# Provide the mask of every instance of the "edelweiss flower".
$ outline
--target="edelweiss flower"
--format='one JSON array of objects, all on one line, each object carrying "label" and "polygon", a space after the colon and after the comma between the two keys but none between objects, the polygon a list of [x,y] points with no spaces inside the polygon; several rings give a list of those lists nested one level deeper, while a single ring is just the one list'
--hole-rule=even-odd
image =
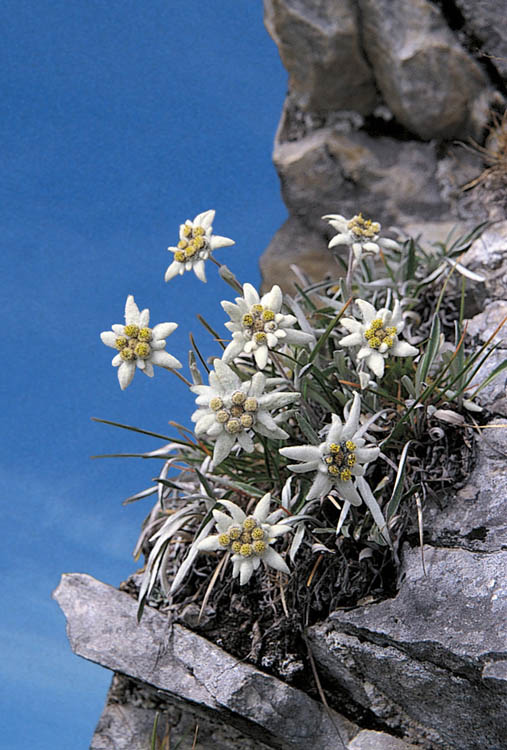
[{"label": "edelweiss flower", "polygon": [[182,364],[174,357],[163,350],[166,344],[165,339],[177,328],[177,324],[168,322],[158,324],[152,329],[148,327],[149,319],[149,310],[145,309],[140,313],[132,295],[128,295],[125,307],[125,325],[114,324],[111,331],[101,332],[100,337],[104,344],[118,350],[118,354],[112,359],[112,365],[118,368],[118,378],[122,391],[131,383],[137,367],[150,377],[154,374],[153,365],[171,368],[181,368]]},{"label": "edelweiss flower", "polygon": [[305,499],[310,500],[326,495],[333,487],[351,505],[361,505],[362,499],[356,488],[353,479],[364,475],[366,465],[377,458],[379,454],[379,448],[375,446],[365,446],[365,440],[362,436],[367,428],[359,426],[361,403],[359,395],[355,394],[351,409],[344,425],[339,416],[331,414],[332,421],[325,441],[319,445],[306,445],[281,448],[280,453],[286,457],[303,463],[289,465],[289,469],[297,473],[317,470],[317,475]]},{"label": "edelweiss flower", "polygon": [[396,301],[393,312],[385,308],[376,311],[374,307],[366,301],[359,299],[355,300],[363,317],[363,324],[352,318],[344,318],[339,322],[351,333],[338,341],[341,346],[360,346],[357,357],[365,360],[366,364],[379,379],[384,375],[385,359],[390,356],[415,356],[418,352],[417,348],[405,342],[399,341],[398,337],[404,326],[400,303]]},{"label": "edelweiss flower", "polygon": [[252,452],[254,448],[251,432],[256,432],[273,439],[284,439],[288,437],[287,433],[279,427],[271,415],[270,411],[290,404],[300,397],[299,393],[264,392],[266,377],[258,371],[250,380],[242,381],[229,366],[219,359],[214,359],[214,369],[209,376],[209,386],[195,385],[190,388],[197,396],[196,403],[199,407],[190,418],[196,423],[195,432],[197,436],[205,435],[216,440],[213,456],[213,465],[221,463],[230,453],[236,442],[247,452]]},{"label": "edelweiss flower", "polygon": [[222,306],[232,320],[224,324],[232,333],[233,339],[223,353],[222,361],[229,362],[243,352],[254,356],[257,365],[261,370],[266,366],[269,350],[275,349],[286,344],[292,344],[303,346],[311,342],[313,338],[311,334],[292,329],[297,320],[295,316],[280,313],[283,299],[280,287],[276,285],[261,298],[253,286],[247,283],[243,287],[243,297],[236,298],[236,304],[226,301],[222,301]]},{"label": "edelweiss flower", "polygon": [[271,496],[269,492],[260,499],[252,515],[247,516],[242,509],[233,502],[221,499],[220,503],[229,511],[231,517],[218,510],[214,510],[213,514],[219,534],[209,536],[198,543],[198,550],[203,551],[230,550],[233,554],[231,559],[233,563],[233,577],[240,576],[240,585],[246,584],[254,571],[258,568],[261,562],[285,573],[289,573],[289,569],[281,556],[270,546],[276,538],[290,530],[288,525],[274,523],[279,512],[269,513]]},{"label": "edelweiss flower", "polygon": [[168,250],[174,253],[174,259],[167,269],[164,277],[166,282],[178,274],[182,274],[193,269],[195,274],[201,281],[206,282],[205,269],[205,260],[209,258],[212,251],[218,248],[235,244],[231,239],[212,234],[212,224],[215,214],[215,210],[209,210],[196,216],[193,221],[187,220],[184,224],[180,225],[179,240],[177,247],[169,246]]},{"label": "edelweiss flower", "polygon": [[392,240],[379,237],[381,227],[380,223],[371,221],[370,219],[364,219],[361,213],[348,220],[344,217],[340,215],[326,215],[321,218],[328,220],[332,227],[338,231],[338,234],[329,241],[328,247],[332,248],[338,245],[346,245],[352,248],[356,260],[359,260],[363,254],[378,254],[381,247],[399,249],[398,243]]}]

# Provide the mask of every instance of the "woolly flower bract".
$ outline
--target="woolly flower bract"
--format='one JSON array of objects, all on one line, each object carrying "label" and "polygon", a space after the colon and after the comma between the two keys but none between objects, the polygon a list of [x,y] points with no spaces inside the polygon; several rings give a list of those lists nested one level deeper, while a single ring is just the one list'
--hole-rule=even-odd
[{"label": "woolly flower bract", "polygon": [[265,394],[265,387],[269,382],[263,374],[257,371],[250,380],[242,380],[226,363],[219,359],[214,359],[214,370],[209,373],[209,385],[193,385],[190,390],[197,395],[196,403],[199,407],[190,418],[196,423],[195,432],[197,436],[206,436],[216,441],[213,456],[213,466],[221,463],[230,453],[237,443],[244,451],[251,452],[255,449],[251,433],[255,432],[272,439],[285,439],[289,436],[276,422],[270,412],[299,400],[300,393],[273,391]]},{"label": "woolly flower bract", "polygon": [[233,339],[225,350],[222,359],[228,363],[242,353],[252,354],[259,369],[264,369],[267,363],[269,350],[277,349],[286,344],[291,344],[303,346],[312,342],[315,338],[310,334],[293,329],[297,320],[295,316],[281,313],[283,298],[280,287],[276,285],[267,293],[260,297],[253,285],[246,283],[243,287],[243,297],[236,297],[236,304],[228,301],[222,301],[222,306],[232,320],[224,324],[232,333]]},{"label": "woolly flower bract", "polygon": [[166,282],[170,280],[177,275],[192,270],[200,281],[206,282],[205,267],[205,262],[211,255],[212,251],[218,248],[235,244],[232,239],[212,234],[212,225],[215,214],[215,210],[209,210],[197,215],[193,221],[188,220],[180,226],[179,241],[176,247],[171,246],[167,249],[174,254],[174,260],[168,267],[164,277]]},{"label": "woolly flower bract", "polygon": [[365,300],[357,299],[356,303],[360,310],[363,318],[362,323],[353,318],[342,318],[340,324],[351,333],[338,341],[341,346],[353,347],[358,346],[357,358],[364,361],[371,371],[380,379],[384,375],[385,360],[390,356],[408,357],[418,355],[418,349],[406,342],[399,340],[399,334],[403,331],[404,322],[400,304],[397,300],[392,312],[387,308],[382,308],[377,311],[374,306]]},{"label": "woolly flower bract", "polygon": [[398,243],[393,240],[379,237],[381,227],[380,223],[371,221],[370,219],[364,219],[360,212],[349,220],[342,216],[337,214],[326,215],[321,218],[328,221],[332,227],[337,230],[338,234],[332,238],[328,245],[330,249],[336,246],[345,245],[351,248],[357,261],[365,254],[378,254],[381,247],[395,249],[399,249]]},{"label": "woolly flower bract", "polygon": [[345,424],[335,413],[331,415],[332,421],[324,441],[319,445],[303,445],[280,448],[280,453],[284,456],[302,463],[289,465],[289,470],[298,473],[318,471],[307,495],[307,500],[323,497],[334,488],[349,504],[357,506],[361,504],[362,499],[355,486],[354,479],[364,475],[366,465],[377,458],[380,452],[377,446],[365,446],[366,441],[363,436],[367,429],[359,425],[361,406],[360,396],[356,393]]},{"label": "woolly flower bract", "polygon": [[289,574],[289,569],[280,554],[270,546],[278,537],[288,532],[290,528],[287,524],[275,523],[280,511],[277,510],[270,514],[271,495],[268,493],[260,499],[252,514],[247,516],[242,509],[233,502],[221,499],[220,503],[227,509],[230,515],[218,510],[213,511],[218,534],[207,537],[198,543],[198,550],[205,551],[229,550],[232,554],[233,570],[233,577],[239,576],[241,585],[246,584],[262,561],[266,566]]},{"label": "woolly flower bract", "polygon": [[128,295],[125,307],[125,325],[114,324],[111,331],[102,332],[100,336],[103,343],[107,346],[116,349],[119,353],[112,359],[112,365],[118,368],[118,378],[122,391],[130,384],[138,367],[142,371],[151,378],[154,374],[153,365],[174,369],[181,368],[182,364],[173,356],[164,350],[166,343],[165,339],[177,328],[177,324],[172,322],[160,323],[153,328],[149,328],[149,309],[144,309],[140,311],[134,300],[134,296]]}]

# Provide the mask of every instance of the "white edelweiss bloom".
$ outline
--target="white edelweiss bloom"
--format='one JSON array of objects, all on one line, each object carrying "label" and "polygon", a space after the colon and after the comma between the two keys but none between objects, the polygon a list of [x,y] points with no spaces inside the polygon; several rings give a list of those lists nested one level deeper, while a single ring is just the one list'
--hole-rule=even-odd
[{"label": "white edelweiss bloom", "polygon": [[281,448],[279,452],[285,457],[302,462],[288,467],[292,472],[299,473],[316,470],[317,474],[307,495],[307,501],[324,496],[334,488],[349,504],[359,506],[363,499],[357,490],[354,480],[364,475],[366,465],[377,458],[380,451],[377,446],[367,445],[363,436],[367,428],[359,425],[361,409],[361,400],[356,392],[349,414],[344,424],[336,414],[331,415],[332,420],[325,441],[318,445],[306,445]]},{"label": "white edelweiss bloom", "polygon": [[269,350],[274,350],[286,344],[305,346],[313,341],[313,335],[294,329],[297,320],[295,316],[281,313],[283,298],[281,288],[276,285],[267,293],[260,298],[258,293],[252,285],[248,283],[243,285],[243,297],[236,297],[236,304],[228,301],[221,301],[222,306],[232,320],[224,324],[232,333],[233,339],[224,352],[222,358],[224,362],[229,362],[242,353],[252,354],[259,369],[264,369],[267,363]]},{"label": "white edelweiss bloom", "polygon": [[268,513],[272,496],[268,493],[261,498],[252,514],[247,516],[242,509],[233,502],[221,499],[220,503],[227,509],[230,515],[218,510],[213,511],[217,529],[219,533],[208,537],[199,542],[197,546],[200,551],[228,550],[232,552],[233,572],[233,577],[240,576],[240,585],[247,584],[252,574],[259,566],[262,561],[265,565],[288,574],[289,570],[281,555],[270,546],[278,537],[290,531],[290,526],[282,523],[276,523],[278,512]]},{"label": "white edelweiss bloom", "polygon": [[171,246],[167,249],[174,254],[174,259],[167,269],[164,277],[166,282],[178,274],[182,274],[186,271],[193,270],[195,274],[201,281],[206,282],[205,269],[205,262],[211,255],[212,251],[218,248],[236,244],[232,239],[212,234],[212,225],[215,214],[215,210],[208,210],[196,216],[193,221],[188,220],[180,226],[179,241],[176,247]]},{"label": "white edelweiss bloom", "polygon": [[378,237],[381,230],[381,224],[368,219],[364,219],[361,213],[348,220],[343,216],[335,214],[322,216],[322,219],[328,220],[332,227],[337,230],[338,234],[332,238],[328,245],[330,249],[339,245],[345,245],[351,247],[357,261],[365,254],[378,254],[381,246],[382,247],[400,250],[399,244],[393,240]]},{"label": "white edelweiss bloom", "polygon": [[400,304],[397,300],[392,312],[386,308],[375,310],[374,306],[364,300],[358,299],[356,302],[361,312],[363,319],[362,323],[353,318],[342,318],[339,323],[351,333],[343,338],[337,343],[343,346],[360,347],[357,356],[359,360],[364,359],[367,366],[379,379],[384,375],[385,360],[390,356],[408,357],[418,354],[417,348],[398,338],[404,327],[404,322]]},{"label": "white edelweiss bloom", "polygon": [[164,350],[166,343],[165,339],[177,328],[177,324],[170,322],[157,324],[154,328],[148,327],[149,321],[149,309],[140,311],[135,302],[133,295],[128,295],[125,307],[125,325],[114,324],[111,331],[101,332],[100,337],[104,344],[117,350],[118,354],[112,359],[112,365],[118,368],[118,378],[122,391],[131,383],[137,367],[150,377],[154,374],[153,365],[169,368],[181,368],[182,364],[173,356]]},{"label": "white edelweiss bloom", "polygon": [[255,432],[272,439],[286,439],[289,435],[278,426],[269,412],[294,402],[300,397],[300,393],[275,392],[265,393],[266,379],[262,373],[256,372],[251,380],[242,381],[230,367],[220,359],[214,359],[214,369],[209,376],[209,386],[195,384],[190,390],[197,395],[196,403],[199,407],[190,418],[196,423],[195,432],[197,436],[205,436],[216,440],[213,455],[213,466],[219,465],[229,454],[237,442],[244,451],[253,452],[254,445],[251,433]]}]

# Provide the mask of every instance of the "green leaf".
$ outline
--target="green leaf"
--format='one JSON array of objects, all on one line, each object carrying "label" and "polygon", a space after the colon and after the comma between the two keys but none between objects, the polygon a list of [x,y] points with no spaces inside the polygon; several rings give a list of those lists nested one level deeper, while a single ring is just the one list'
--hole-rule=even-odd
[{"label": "green leaf", "polygon": [[417,394],[419,395],[421,391],[421,386],[424,382],[427,376],[429,370],[438,352],[440,344],[440,322],[437,314],[435,314],[433,318],[429,339],[424,354],[423,354],[417,367],[415,378],[415,389]]},{"label": "green leaf", "polygon": [[401,376],[401,382],[404,386],[407,392],[411,398],[416,398],[416,392],[414,384],[410,378],[406,375]]},{"label": "green leaf", "polygon": [[91,417],[92,421],[118,427],[139,433],[147,435],[161,439],[167,442],[182,442],[172,439],[171,437],[157,433],[132,426],[108,420],[97,418]]},{"label": "green leaf", "polygon": [[296,412],[295,416],[299,427],[304,436],[308,439],[310,443],[314,445],[318,445],[320,441],[317,434],[313,428],[304,416],[300,412]]},{"label": "green leaf", "polygon": [[403,482],[405,475],[405,470],[409,447],[412,441],[410,440],[405,443],[401,454],[392,494],[386,508],[386,517],[388,522],[396,513],[398,509],[402,495],[403,489]]},{"label": "green leaf", "polygon": [[310,355],[309,361],[313,362],[321,349],[324,345],[332,331],[346,310],[351,300],[348,301],[342,308],[339,312],[330,322],[314,348]]},{"label": "green leaf", "polygon": [[411,280],[414,278],[417,267],[416,245],[413,239],[411,238],[408,243],[407,253],[406,257],[405,274],[405,281]]},{"label": "green leaf", "polygon": [[478,393],[490,383],[502,372],[507,368],[507,358],[497,366],[480,384],[469,397],[472,401]]}]

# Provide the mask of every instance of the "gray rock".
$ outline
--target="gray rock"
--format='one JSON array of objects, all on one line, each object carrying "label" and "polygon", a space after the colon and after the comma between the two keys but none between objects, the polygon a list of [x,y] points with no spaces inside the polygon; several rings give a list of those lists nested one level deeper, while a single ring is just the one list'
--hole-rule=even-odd
[{"label": "gray rock", "polygon": [[203,750],[235,750],[239,747],[249,750],[269,750],[269,746],[234,729],[210,714],[175,699],[168,698],[167,694],[120,674],[114,674],[108,695],[106,705],[98,724],[90,746],[90,750],[148,750],[151,746],[150,742],[156,719],[158,747],[163,747],[164,737],[170,737],[171,747],[178,747],[182,750],[191,750],[195,736],[197,740],[197,747]]},{"label": "gray rock", "polygon": [[495,419],[483,430],[477,441],[477,453],[475,466],[466,484],[452,499],[448,500],[443,510],[429,505],[424,514],[425,529],[428,540],[434,545],[451,547],[456,546],[469,550],[487,552],[494,552],[507,549],[507,520],[505,512],[507,496],[507,475],[505,470],[507,454],[507,431],[505,427],[505,419]]},{"label": "gray rock", "polygon": [[413,744],[409,745],[400,739],[380,732],[368,730],[363,730],[348,744],[348,750],[418,750]]},{"label": "gray rock", "polygon": [[385,102],[397,119],[411,132],[424,139],[457,137],[470,133],[475,102],[488,86],[487,78],[478,64],[460,45],[437,7],[427,0],[413,0],[409,4],[403,0],[360,0],[364,50],[374,69],[376,81]]},{"label": "gray rock", "polygon": [[282,194],[290,214],[300,219],[308,228],[323,234],[330,230],[320,217],[326,213],[339,213],[352,216],[360,211],[386,225],[391,223],[405,224],[409,221],[434,220],[450,220],[451,216],[442,200],[437,181],[437,158],[434,144],[400,142],[390,137],[373,137],[361,131],[344,134],[330,128],[322,128],[297,141],[283,141],[287,110],[284,110],[275,141],[273,159],[280,177]]},{"label": "gray rock", "polygon": [[327,277],[332,278],[343,275],[343,271],[337,264],[322,234],[307,229],[305,225],[295,217],[290,217],[275,234],[260,260],[260,268],[263,280],[263,291],[267,291],[273,284],[278,284],[284,292],[294,296],[296,290],[294,283],[300,284],[295,275],[290,269],[290,265],[295,264],[302,270],[309,279],[316,282]]},{"label": "gray rock", "polygon": [[222,719],[248,736],[280,750],[305,749],[312,745],[326,750],[338,746],[337,727],[344,741],[351,739],[359,729],[335,712],[329,715],[321,704],[315,702],[305,694],[229,655],[203,638],[178,625],[169,627],[167,617],[154,609],[146,608],[140,625],[136,620],[136,602],[132,597],[83,574],[65,574],[54,595],[67,617],[69,641],[75,653],[108,668],[144,682],[166,692],[171,696],[187,701],[200,710]]},{"label": "gray rock", "polygon": [[[487,407],[490,413],[504,417],[507,417],[507,369],[499,374],[489,383],[482,388],[474,400],[479,405]],[[499,348],[492,353],[481,367],[475,378],[471,382],[472,388],[478,387],[482,385],[488,376],[490,376],[496,368],[507,360],[507,348]],[[488,434],[498,430],[486,430],[482,433],[485,438],[485,442],[489,441]],[[473,395],[473,390],[469,393]]]},{"label": "gray rock", "polygon": [[474,289],[475,295],[479,303],[480,310],[487,299],[507,300],[507,221],[496,222],[496,223],[486,229],[474,243],[463,257],[461,262],[470,269],[486,277],[485,285],[475,285]]},{"label": "gray rock", "polygon": [[354,110],[362,114],[367,114],[373,111],[378,97],[371,69],[365,60],[361,50],[357,20],[357,6],[352,0],[321,0],[317,3],[298,0],[264,0],[264,19],[267,30],[277,45],[281,59],[289,74],[289,86],[303,108],[321,111],[341,109]]},{"label": "gray rock", "polygon": [[469,35],[475,37],[481,44],[481,48],[477,50],[478,44],[474,45],[479,58],[494,66],[502,77],[507,78],[507,41],[503,32],[507,10],[505,0],[455,0],[455,4],[463,15],[466,22],[466,27]]},{"label": "gray rock", "polygon": [[[506,685],[504,667],[507,656],[507,598],[503,586],[507,569],[507,553],[479,554],[460,549],[435,548],[426,546],[424,550],[427,576],[423,571],[419,549],[406,549],[403,564],[404,582],[396,598],[350,611],[333,613],[326,624],[310,629],[311,644],[318,664],[360,703],[374,712],[377,706],[394,714],[400,709],[423,725],[435,729],[449,746],[461,750],[501,750],[507,735]],[[495,662],[501,662],[501,669],[495,670]]]}]

